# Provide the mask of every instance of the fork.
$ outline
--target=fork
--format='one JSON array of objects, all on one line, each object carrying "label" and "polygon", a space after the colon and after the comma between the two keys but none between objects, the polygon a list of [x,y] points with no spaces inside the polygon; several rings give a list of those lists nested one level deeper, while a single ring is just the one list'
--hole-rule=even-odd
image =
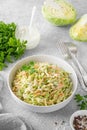
[{"label": "fork", "polygon": [[[72,50],[71,52],[67,45],[64,44],[64,42],[60,41],[58,42],[57,42],[56,46],[59,51],[60,53],[61,51],[61,53],[64,58],[64,59],[72,61],[71,60],[72,59],[75,63],[74,65],[73,62],[71,62],[72,65],[75,69],[78,76],[78,79],[84,90],[87,91],[87,74],[84,69],[80,64],[78,60],[72,52]],[[77,68],[78,66],[78,70]],[[75,67],[75,65],[76,65],[76,66]],[[80,66],[80,67],[79,68],[79,66]]]},{"label": "fork", "polygon": [[69,50],[69,52],[72,58],[78,67],[79,70],[82,76],[85,86],[87,87],[87,74],[85,70],[78,60],[75,56],[76,55],[72,55],[74,54]]}]

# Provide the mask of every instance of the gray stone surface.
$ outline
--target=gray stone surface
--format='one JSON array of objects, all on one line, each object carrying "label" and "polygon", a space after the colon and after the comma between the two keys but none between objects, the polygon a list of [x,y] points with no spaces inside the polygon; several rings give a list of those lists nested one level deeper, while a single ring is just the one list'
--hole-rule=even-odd
[{"label": "gray stone surface", "polygon": [[[37,7],[37,10],[34,23],[35,22],[41,34],[41,38],[39,46],[36,48],[35,49],[26,51],[24,55],[21,58],[21,59],[27,56],[29,56],[35,54],[47,54],[51,55],[58,56],[58,52],[57,52],[55,44],[58,40],[59,39],[61,39],[65,41],[71,41],[75,43],[77,45],[78,49],[78,57],[79,59],[85,67],[87,71],[87,43],[77,42],[72,40],[69,36],[69,30],[70,26],[64,27],[56,27],[52,25],[45,20],[44,19],[41,13],[41,7],[43,3],[43,0],[0,0],[0,21],[10,22],[14,22],[20,25],[28,25],[30,20],[31,10],[34,5],[38,6]],[[1,112],[9,112],[19,116],[26,122],[26,123],[28,127],[30,123],[34,129],[35,130],[56,130],[55,122],[58,122],[62,120],[68,121],[70,117],[71,114],[78,109],[76,102],[75,103],[74,99],[65,107],[62,109],[58,111],[46,114],[42,114],[30,112],[29,110],[22,109],[13,99],[8,89],[6,81],[10,70],[11,70],[12,67],[17,61],[15,63],[9,64],[8,63],[8,68],[6,68],[2,71],[0,73],[3,75],[4,79],[5,82],[2,90],[0,93],[0,100],[2,103],[4,110]],[[69,0],[74,6],[77,10],[78,16],[78,18],[82,15],[86,13],[87,13],[87,0]],[[83,94],[87,94],[81,88],[81,87],[78,83],[78,88],[77,93],[79,92]]]}]

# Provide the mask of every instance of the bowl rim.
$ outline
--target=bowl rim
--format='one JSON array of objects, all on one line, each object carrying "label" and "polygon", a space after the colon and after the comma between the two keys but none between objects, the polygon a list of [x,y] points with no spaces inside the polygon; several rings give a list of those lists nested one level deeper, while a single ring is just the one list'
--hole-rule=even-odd
[{"label": "bowl rim", "polygon": [[[12,95],[13,96],[21,103],[30,107],[33,106],[31,107],[41,108],[45,108],[43,107],[48,108],[49,108],[61,105],[62,104],[69,100],[74,96],[77,89],[78,82],[76,73],[72,66],[66,61],[63,59],[57,56],[42,54],[36,54],[38,55],[34,55],[28,56],[16,62],[11,69],[8,76],[7,81],[7,85]],[[30,104],[29,104],[26,102],[18,98],[13,92],[9,83],[9,77],[13,69],[17,66],[18,66],[18,64],[23,62],[24,61],[25,61],[30,58],[37,57],[40,56],[41,57],[42,56],[50,58],[48,57],[53,58],[55,58],[64,62],[66,62],[64,63],[68,65],[66,66],[69,66],[73,71],[75,78],[75,83],[76,81],[75,86],[75,88],[72,93],[68,98],[63,101],[59,103],[47,106],[41,106]]]},{"label": "bowl rim", "polygon": [[73,126],[73,121],[75,116],[82,115],[87,115],[87,110],[78,110],[74,112],[70,117],[70,122],[69,120],[70,127],[73,129],[71,130],[75,130]]}]

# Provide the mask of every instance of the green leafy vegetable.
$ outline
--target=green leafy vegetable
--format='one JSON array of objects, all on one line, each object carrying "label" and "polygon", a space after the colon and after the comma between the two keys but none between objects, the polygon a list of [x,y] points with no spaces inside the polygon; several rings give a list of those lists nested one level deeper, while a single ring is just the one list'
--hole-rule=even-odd
[{"label": "green leafy vegetable", "polygon": [[87,14],[85,14],[70,28],[70,37],[75,40],[85,42],[87,42]]},{"label": "green leafy vegetable", "polygon": [[16,25],[15,23],[7,24],[3,22],[0,22],[0,70],[1,70],[8,65],[6,65],[6,62],[11,62],[15,59],[17,59],[21,57],[21,56],[24,52],[26,48],[26,45],[27,41],[22,41],[22,42],[18,39],[16,39],[15,35]]},{"label": "green leafy vegetable", "polygon": [[42,7],[42,13],[45,19],[49,21],[51,23],[57,26],[63,26],[71,24],[75,22],[76,20],[76,11],[74,7],[71,5],[73,4],[71,4],[65,0],[49,0],[51,1],[45,0],[44,5]]},{"label": "green leafy vegetable", "polygon": [[81,108],[79,109],[86,110],[87,110],[87,95],[81,96],[80,94],[76,94],[78,95],[75,95],[75,99],[78,104],[78,106]]},{"label": "green leafy vegetable", "polygon": [[22,66],[21,70],[24,71],[22,70],[29,72],[31,74],[32,74],[37,71],[35,70],[34,66],[35,62],[31,61],[30,60],[29,64],[26,64]]}]

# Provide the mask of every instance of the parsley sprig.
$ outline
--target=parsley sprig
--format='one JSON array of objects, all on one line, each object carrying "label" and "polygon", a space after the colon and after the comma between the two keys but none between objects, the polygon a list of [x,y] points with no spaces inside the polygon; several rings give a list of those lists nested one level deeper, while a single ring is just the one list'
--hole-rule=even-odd
[{"label": "parsley sprig", "polygon": [[79,106],[81,110],[87,110],[87,95],[81,96],[83,95],[78,94],[76,96],[75,94],[75,99],[78,104],[78,106]]},{"label": "parsley sprig", "polygon": [[13,62],[14,59],[17,59],[21,57],[21,56],[24,52],[26,48],[26,45],[27,41],[22,41],[21,43],[20,39],[16,39],[15,35],[16,25],[17,24],[13,23],[7,24],[1,21],[0,24],[0,70],[4,69],[3,68],[7,66],[7,63],[5,62]]},{"label": "parsley sprig", "polygon": [[34,61],[30,61],[29,63],[22,66],[21,68],[22,72],[23,70],[29,72],[31,74],[32,74],[37,71],[35,70],[34,66],[35,62]]}]

